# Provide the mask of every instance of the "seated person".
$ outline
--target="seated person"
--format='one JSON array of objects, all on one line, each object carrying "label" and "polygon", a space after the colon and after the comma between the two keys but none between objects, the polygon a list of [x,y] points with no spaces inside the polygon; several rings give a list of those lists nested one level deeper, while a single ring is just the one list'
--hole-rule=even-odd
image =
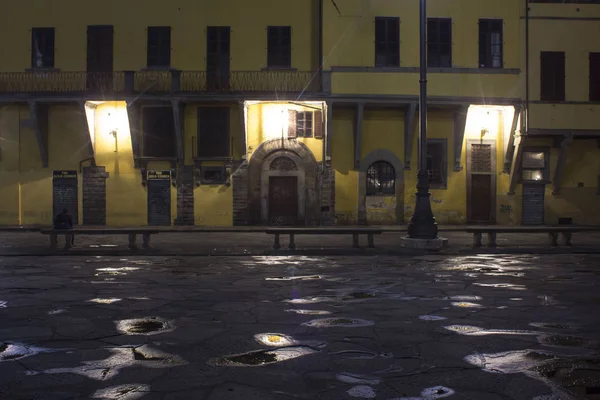
[{"label": "seated person", "polygon": [[[54,220],[54,229],[59,230],[68,230],[73,229],[73,223],[72,218],[69,213],[67,209],[63,209],[61,213],[56,216]],[[71,234],[71,245],[75,244],[74,243],[74,235]]]}]

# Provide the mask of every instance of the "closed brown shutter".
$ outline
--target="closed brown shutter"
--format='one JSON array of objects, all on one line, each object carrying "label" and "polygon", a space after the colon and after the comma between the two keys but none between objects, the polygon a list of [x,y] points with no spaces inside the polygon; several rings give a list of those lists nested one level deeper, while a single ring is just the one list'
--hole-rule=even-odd
[{"label": "closed brown shutter", "polygon": [[314,138],[318,139],[322,139],[323,137],[323,126],[322,115],[322,111],[318,110],[320,111],[315,111],[313,114],[313,134]]},{"label": "closed brown shutter", "polygon": [[297,112],[294,110],[288,110],[288,138],[296,138],[297,136],[296,122],[297,120]]}]

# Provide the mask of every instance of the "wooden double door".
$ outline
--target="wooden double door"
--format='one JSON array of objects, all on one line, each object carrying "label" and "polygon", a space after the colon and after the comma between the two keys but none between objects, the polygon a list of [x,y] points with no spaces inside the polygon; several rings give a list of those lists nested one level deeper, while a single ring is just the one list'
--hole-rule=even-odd
[{"label": "wooden double door", "polygon": [[495,153],[496,149],[495,141],[485,140],[467,140],[467,223],[479,223],[483,224],[496,222],[495,213],[496,181],[495,175],[496,171],[495,165],[496,161]]},{"label": "wooden double door", "polygon": [[293,226],[298,224],[298,178],[294,176],[289,176],[279,177],[271,176],[269,179],[269,201],[268,205],[269,215],[269,224],[279,226]]}]

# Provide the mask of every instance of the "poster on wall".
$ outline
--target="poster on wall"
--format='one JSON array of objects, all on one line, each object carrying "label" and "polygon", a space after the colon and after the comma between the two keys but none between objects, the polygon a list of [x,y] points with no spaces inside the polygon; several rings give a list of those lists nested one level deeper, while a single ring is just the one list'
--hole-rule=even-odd
[{"label": "poster on wall", "polygon": [[73,220],[74,224],[78,224],[78,176],[76,170],[54,170],[52,183],[53,189],[53,217],[59,214],[63,209],[67,209]]},{"label": "poster on wall", "polygon": [[171,170],[147,170],[147,177],[148,210],[148,225],[153,226],[171,226]]}]

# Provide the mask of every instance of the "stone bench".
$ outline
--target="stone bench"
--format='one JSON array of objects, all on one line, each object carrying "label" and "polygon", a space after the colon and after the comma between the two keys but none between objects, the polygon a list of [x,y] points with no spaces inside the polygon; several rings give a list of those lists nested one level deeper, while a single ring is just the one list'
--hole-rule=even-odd
[{"label": "stone bench", "polygon": [[558,237],[561,235],[566,246],[572,246],[572,234],[578,232],[596,232],[600,231],[600,227],[591,227],[566,225],[562,226],[517,226],[505,227],[493,226],[471,227],[464,231],[473,234],[473,247],[482,247],[482,235],[487,233],[487,247],[497,247],[497,234],[502,233],[521,233],[525,234],[534,233],[547,233],[551,246],[559,246]]},{"label": "stone bench", "polygon": [[138,235],[142,235],[143,241],[142,248],[149,248],[150,236],[154,234],[158,234],[161,231],[154,229],[142,229],[144,228],[132,229],[127,228],[119,229],[87,229],[76,228],[69,230],[65,230],[45,229],[40,231],[44,235],[49,235],[50,239],[50,249],[57,249],[58,245],[58,235],[65,235],[65,249],[70,249],[73,235],[128,235],[128,246],[131,250],[137,248],[136,239]]},{"label": "stone bench", "polygon": [[280,241],[280,235],[289,235],[289,249],[295,249],[295,235],[352,235],[352,247],[359,248],[359,235],[367,235],[369,248],[374,248],[374,235],[379,235],[383,233],[384,230],[372,228],[302,228],[268,228],[264,231],[268,234],[274,235],[274,243],[273,248],[277,250],[281,248]]}]

